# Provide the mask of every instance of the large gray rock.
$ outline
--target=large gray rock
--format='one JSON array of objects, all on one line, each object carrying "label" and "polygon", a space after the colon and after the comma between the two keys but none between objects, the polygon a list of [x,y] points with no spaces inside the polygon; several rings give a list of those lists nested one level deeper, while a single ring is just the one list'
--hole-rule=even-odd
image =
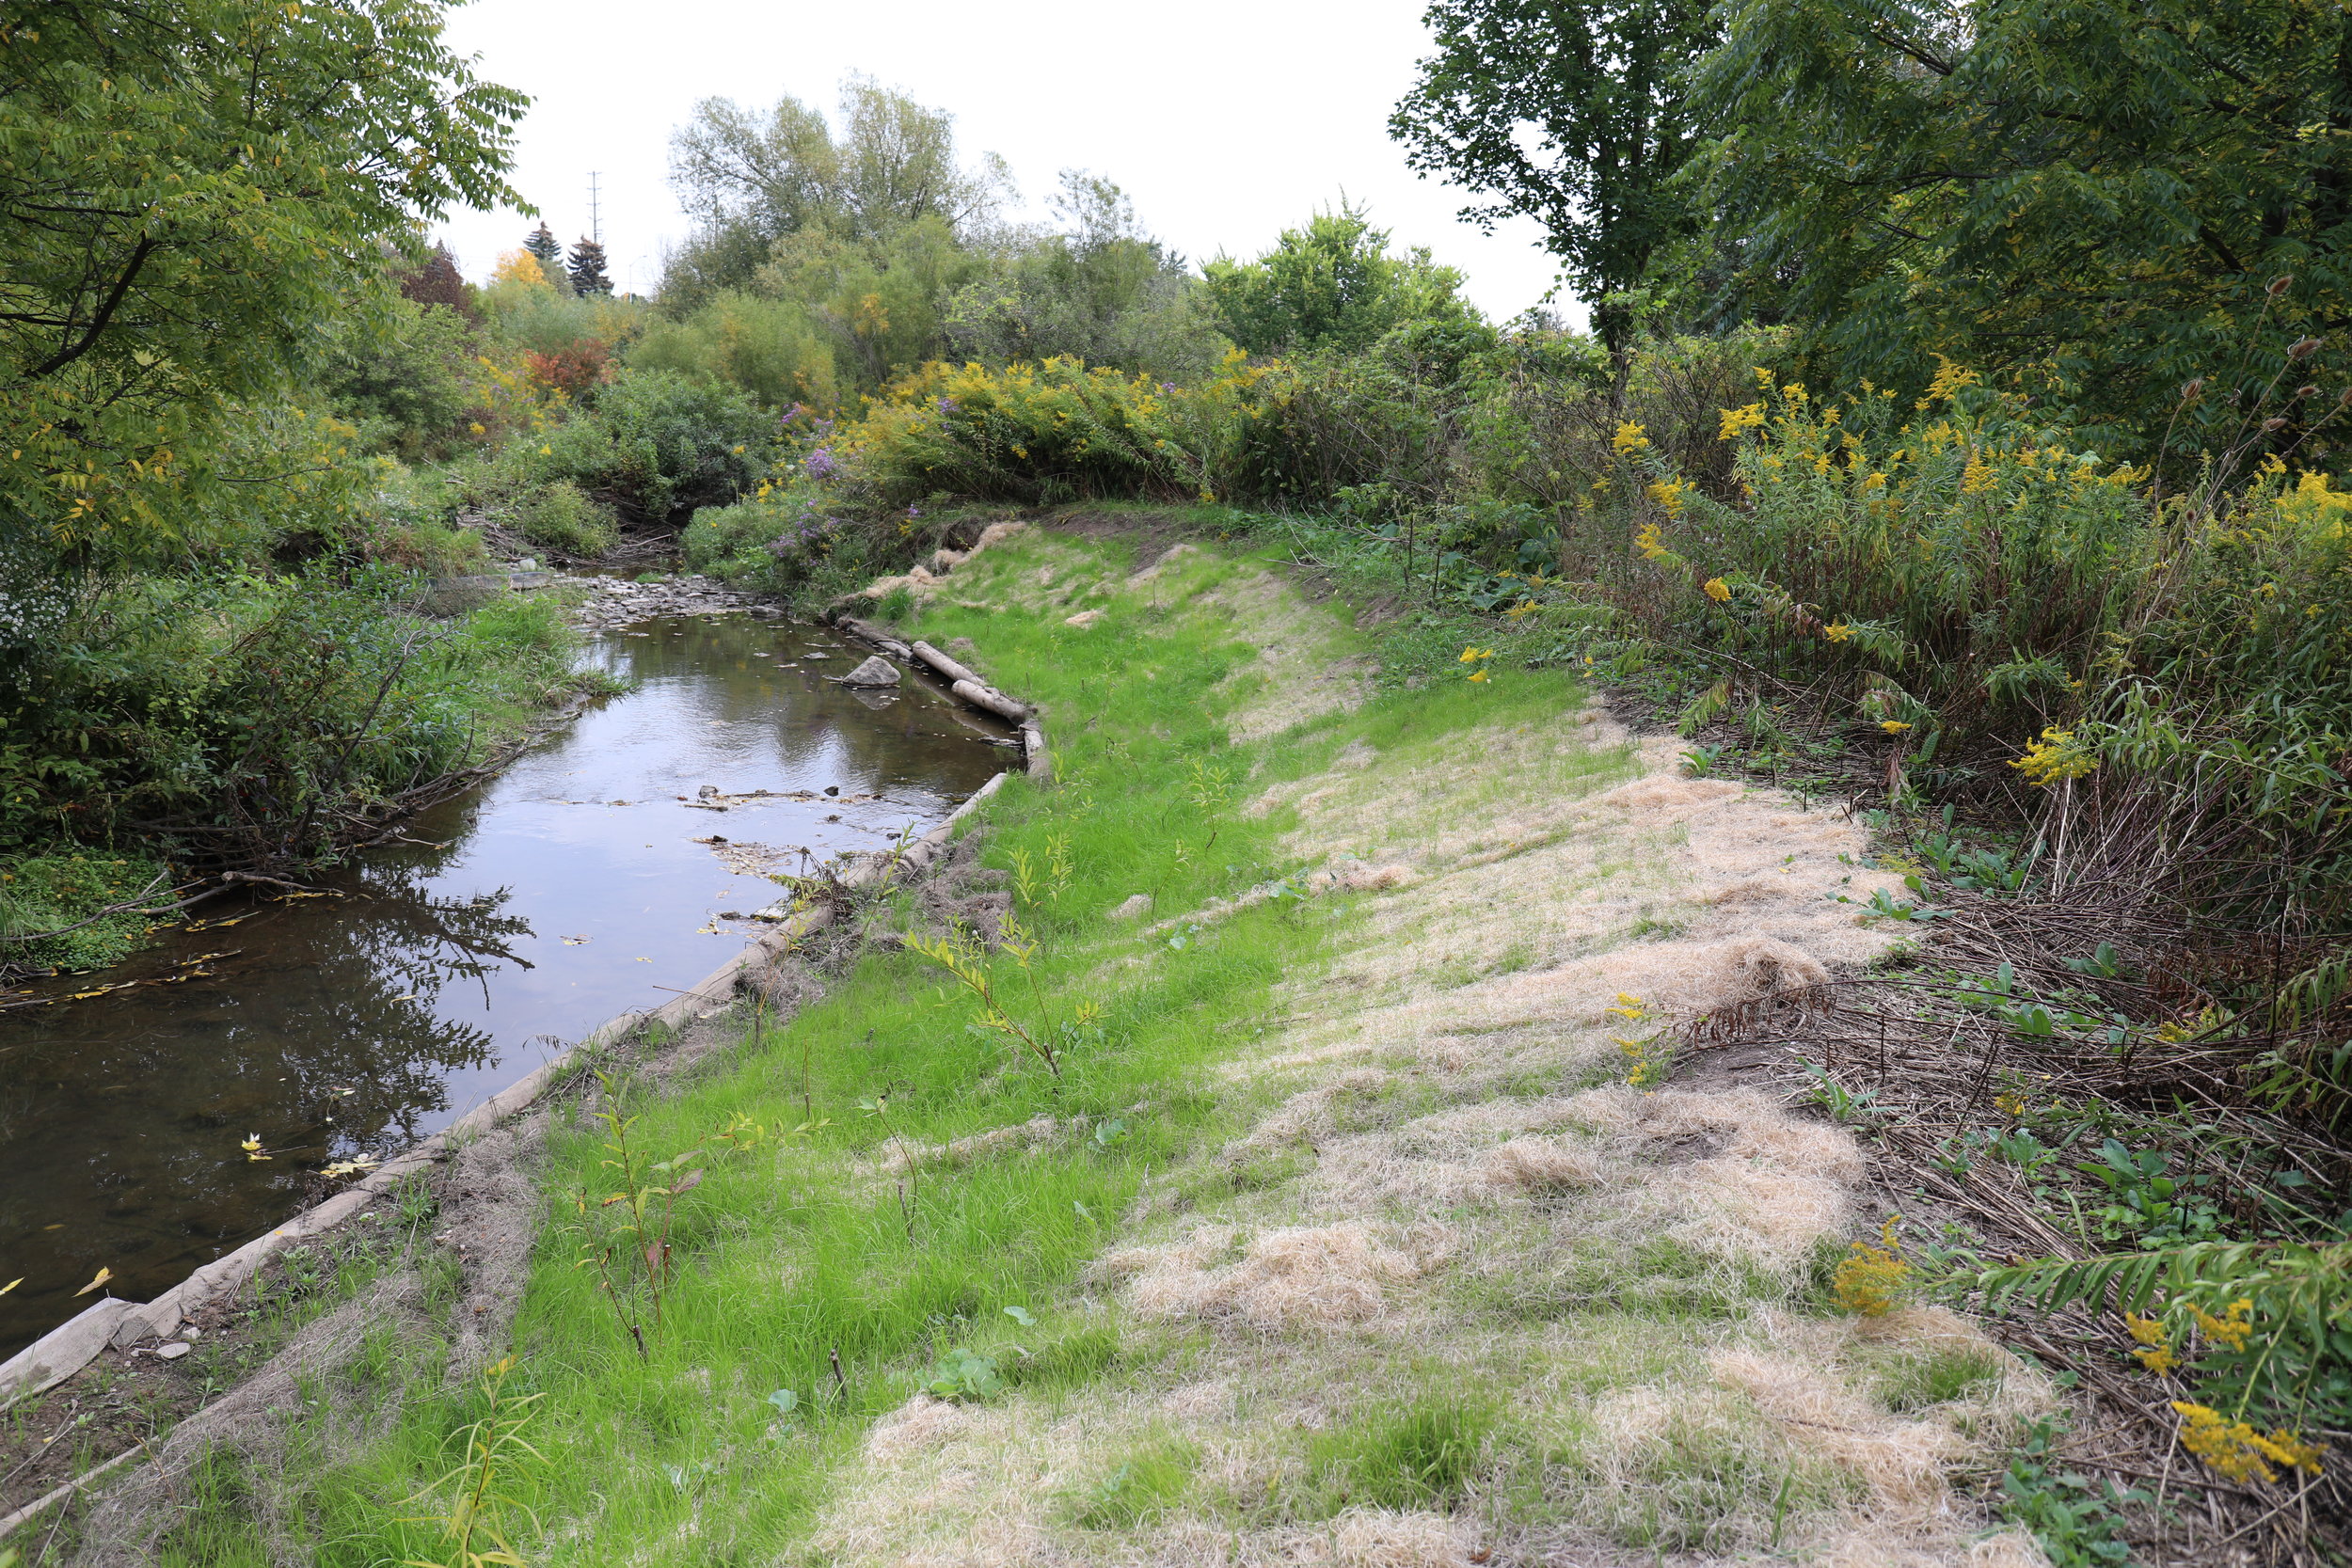
[{"label": "large gray rock", "polygon": [[900,683],[900,673],[897,667],[880,657],[870,657],[842,679],[844,684],[860,687],[893,687]]}]

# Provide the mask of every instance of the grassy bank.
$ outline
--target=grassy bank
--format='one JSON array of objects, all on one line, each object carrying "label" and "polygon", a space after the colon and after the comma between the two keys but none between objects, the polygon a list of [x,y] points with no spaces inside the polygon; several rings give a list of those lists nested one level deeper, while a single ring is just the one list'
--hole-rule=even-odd
[{"label": "grassy bank", "polygon": [[287,1421],[163,1459],[158,1506],[101,1518],[85,1560],[136,1541],[167,1563],[450,1561],[501,1535],[529,1563],[1106,1560],[1438,1563],[1539,1560],[1561,1552],[1959,1550],[1997,1521],[1966,1478],[2051,1400],[2040,1379],[1947,1312],[1842,1296],[1836,1269],[1853,1227],[1872,1229],[1851,1137],[1733,1086],[1670,1087],[1666,1016],[1751,985],[1755,968],[1863,959],[1887,942],[1824,895],[1857,883],[1852,830],[1730,784],[1669,779],[1559,671],[1459,656],[1378,689],[1365,656],[1441,631],[1308,605],[1252,560],[1186,546],[1141,572],[1129,537],[1026,533],[975,559],[911,611],[906,628],[945,645],[968,636],[992,679],[1045,705],[1063,778],[1049,793],[1014,781],[990,814],[982,876],[959,904],[902,894],[863,914],[882,942],[819,1000],[781,1023],[747,1004],[713,1020],[706,1069],[660,1095],[616,1059],[553,1128],[537,1182],[541,1229],[504,1366],[453,1385],[454,1326],[389,1320],[304,1363]]},{"label": "grassy bank", "polygon": [[553,706],[596,686],[571,666],[578,642],[559,598],[502,594],[469,607],[427,605],[416,578],[375,572],[192,581],[142,578],[96,586],[72,605],[60,642],[103,654],[53,661],[0,707],[0,974],[103,967],[134,950],[152,920],[210,876],[229,869],[296,878],[380,833],[407,811],[464,784]]}]

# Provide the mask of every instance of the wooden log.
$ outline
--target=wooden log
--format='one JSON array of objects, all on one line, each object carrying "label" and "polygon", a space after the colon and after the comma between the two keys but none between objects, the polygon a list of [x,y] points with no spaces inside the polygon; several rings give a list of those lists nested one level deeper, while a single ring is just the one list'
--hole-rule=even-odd
[{"label": "wooden log", "polygon": [[953,693],[963,701],[996,714],[1016,724],[1029,718],[1029,710],[1025,705],[1000,692],[969,679],[957,679],[951,689]]},{"label": "wooden log", "polygon": [[907,644],[895,637],[885,628],[876,624],[853,616],[842,615],[835,623],[836,626],[881,648],[884,652],[902,659],[912,657],[912,651]]},{"label": "wooden log", "polygon": [[918,641],[911,645],[911,654],[950,682],[965,681],[983,688],[988,685],[978,674],[927,642]]},{"label": "wooden log", "polygon": [[1025,753],[1025,772],[1032,781],[1041,785],[1051,784],[1053,777],[1052,758],[1041,727],[1033,717],[1023,723],[1021,733]]}]

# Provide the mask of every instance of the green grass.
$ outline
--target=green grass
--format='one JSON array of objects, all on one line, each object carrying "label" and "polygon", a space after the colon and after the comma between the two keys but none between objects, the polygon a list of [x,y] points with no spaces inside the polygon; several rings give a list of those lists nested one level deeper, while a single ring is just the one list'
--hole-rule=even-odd
[{"label": "green grass", "polygon": [[[970,635],[993,681],[1047,705],[1062,781],[1049,792],[1012,779],[991,808],[987,864],[1041,868],[1019,912],[1039,942],[1028,977],[999,954],[993,979],[1016,1019],[1066,1032],[1058,1078],[979,1029],[973,1002],[939,967],[903,951],[869,955],[818,1005],[725,1054],[723,1067],[668,1099],[624,1091],[631,1144],[660,1160],[749,1120],[767,1129],[755,1148],[711,1160],[708,1177],[675,1207],[675,1278],[644,1359],[580,1254],[580,1196],[593,1213],[615,1184],[602,1133],[584,1117],[556,1133],[543,1181],[553,1212],[517,1321],[509,1397],[543,1394],[528,1436],[540,1454],[515,1490],[545,1526],[530,1561],[764,1561],[802,1532],[874,1417],[904,1402],[951,1347],[992,1357],[1010,1385],[1066,1392],[1116,1373],[1135,1353],[1115,1324],[1058,1306],[1081,1266],[1117,1240],[1145,1180],[1239,1131],[1252,1100],[1209,1071],[1273,1024],[1269,992],[1356,938],[1346,898],[1274,902],[1207,924],[1180,949],[1104,916],[1136,891],[1171,915],[1287,873],[1284,812],[1251,818],[1239,806],[1271,782],[1318,769],[1346,742],[1437,750],[1469,724],[1573,710],[1582,693],[1556,674],[1382,696],[1362,711],[1247,748],[1227,741],[1220,682],[1252,656],[1215,619],[1136,606],[1087,633],[1044,617],[938,608],[907,628],[937,643]],[[482,1407],[478,1389],[442,1387],[437,1367],[382,1346],[346,1371],[335,1398],[357,1408],[395,1390],[400,1409],[367,1445],[286,1472],[322,1565],[355,1568],[435,1554],[434,1529],[391,1506],[447,1470]],[[1116,1139],[1067,1130],[1033,1156],[1017,1146],[963,1164],[885,1176],[886,1129],[860,1104],[885,1096],[896,1133],[920,1148],[1044,1117],[1126,1125]],[[1169,1449],[1106,1465],[1093,1500],[1073,1505],[1092,1524],[1131,1523],[1181,1493],[1188,1463]],[[1349,1484],[1376,1492],[1456,1485],[1457,1431],[1404,1432]],[[1027,570],[1018,545],[976,562],[1009,575]],[[1235,568],[1206,557],[1184,569],[1200,584]],[[824,1125],[795,1136],[804,1095]],[[220,1561],[193,1545],[166,1561]],[[793,1411],[781,1421],[771,1395],[789,1389]],[[1209,769],[1224,769],[1229,787],[1203,789]],[[1245,1180],[1284,1180],[1288,1163]]]}]

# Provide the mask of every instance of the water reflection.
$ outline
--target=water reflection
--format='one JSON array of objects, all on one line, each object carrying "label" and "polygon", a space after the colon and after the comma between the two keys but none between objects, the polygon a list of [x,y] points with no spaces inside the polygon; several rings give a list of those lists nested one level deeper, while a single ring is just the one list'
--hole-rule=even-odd
[{"label": "water reflection", "polygon": [[[984,739],[1006,735],[921,683],[876,697],[827,682],[861,656],[820,628],[716,618],[650,621],[595,645],[590,657],[639,680],[637,690],[591,711],[484,789],[421,816],[409,844],[373,854],[328,883],[340,896],[206,907],[204,919],[107,979],[143,982],[87,1000],[0,1014],[0,1281],[26,1276],[0,1304],[0,1356],[87,1305],[72,1292],[108,1266],[118,1293],[142,1300],[289,1213],[328,1160],[390,1152],[435,1130],[541,1060],[548,1035],[570,1040],[619,1011],[651,1004],[723,961],[742,940],[719,913],[757,908],[777,895],[744,846],[823,855],[884,846],[910,823],[934,819],[1005,762]],[[731,796],[776,792],[721,813],[699,807],[704,784]],[[238,1145],[251,1134],[271,1158],[253,1162]]]}]

